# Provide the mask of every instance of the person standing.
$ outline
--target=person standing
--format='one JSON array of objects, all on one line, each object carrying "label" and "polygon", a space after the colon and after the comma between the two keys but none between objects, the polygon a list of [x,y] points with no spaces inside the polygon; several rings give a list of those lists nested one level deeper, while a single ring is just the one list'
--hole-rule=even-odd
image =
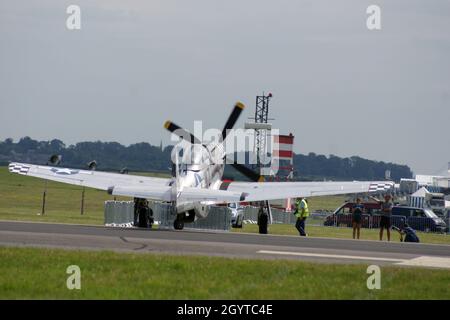
[{"label": "person standing", "polygon": [[387,239],[389,242],[390,240],[391,216],[392,208],[393,205],[391,201],[391,197],[388,193],[384,197],[384,202],[380,200],[373,197],[370,197],[381,204],[381,212],[380,227],[379,238],[381,242],[383,239],[383,230],[386,229]]},{"label": "person standing", "polygon": [[358,198],[356,200],[356,204],[353,206],[352,211],[352,219],[353,235],[353,239],[355,239],[355,235],[359,240],[360,238],[360,231],[362,220],[362,215],[364,210],[364,206],[365,205],[361,204],[361,200],[362,199]]},{"label": "person standing", "polygon": [[305,231],[305,222],[308,216],[309,216],[309,212],[307,200],[306,198],[297,198],[295,204],[295,215],[297,218],[295,227],[299,232],[300,236],[307,236],[306,232]]},{"label": "person standing", "polygon": [[259,233],[262,234],[267,234],[268,232],[268,222],[269,220],[268,209],[266,205],[267,204],[265,201],[261,201],[260,203],[260,207],[258,213],[257,221],[259,228]]}]

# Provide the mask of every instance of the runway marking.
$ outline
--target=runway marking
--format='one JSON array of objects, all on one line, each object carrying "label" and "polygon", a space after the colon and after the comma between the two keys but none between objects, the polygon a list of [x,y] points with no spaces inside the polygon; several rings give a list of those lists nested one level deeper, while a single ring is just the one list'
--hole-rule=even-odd
[{"label": "runway marking", "polygon": [[422,257],[419,257],[403,261],[404,262],[396,263],[399,265],[413,266],[428,267],[446,268],[450,268],[450,258],[444,257],[443,257],[442,257],[420,256]]},{"label": "runway marking", "polygon": [[330,258],[345,259],[360,260],[369,260],[380,261],[395,262],[397,263],[406,261],[404,259],[384,258],[378,257],[358,256],[344,255],[326,254],[310,253],[306,253],[286,251],[278,251],[264,250],[260,250],[256,252],[258,253],[267,254],[284,255],[288,255],[301,256],[309,257]]},{"label": "runway marking", "polygon": [[329,258],[341,259],[364,260],[392,262],[393,262],[397,265],[427,267],[446,268],[450,269],[450,258],[444,257],[421,256],[416,258],[408,259],[399,259],[389,258],[375,257],[361,256],[341,255],[329,254],[307,253],[287,251],[278,251],[264,250],[260,250],[256,253],[267,254],[283,255],[300,256],[308,257]]}]

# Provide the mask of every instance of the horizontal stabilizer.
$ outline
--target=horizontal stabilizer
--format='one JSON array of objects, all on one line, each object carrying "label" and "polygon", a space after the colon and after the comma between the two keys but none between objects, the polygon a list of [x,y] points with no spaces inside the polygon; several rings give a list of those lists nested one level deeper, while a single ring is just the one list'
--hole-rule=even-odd
[{"label": "horizontal stabilizer", "polygon": [[173,199],[172,196],[171,187],[167,186],[152,187],[136,186],[116,186],[108,189],[108,193],[117,196],[123,196],[149,199],[165,201],[174,201],[201,202],[226,203],[244,201],[247,193],[237,192],[217,190],[196,188],[191,188],[187,187],[178,192],[177,199]]},{"label": "horizontal stabilizer", "polygon": [[108,188],[108,193],[115,196],[124,196],[128,197],[149,199],[165,201],[172,201],[172,195],[170,186],[160,186],[156,187],[142,186],[116,186]]}]

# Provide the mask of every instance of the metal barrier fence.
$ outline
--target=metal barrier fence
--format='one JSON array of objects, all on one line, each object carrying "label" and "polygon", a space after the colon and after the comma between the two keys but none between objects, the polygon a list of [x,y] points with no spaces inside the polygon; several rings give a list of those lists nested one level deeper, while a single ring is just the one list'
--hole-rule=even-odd
[{"label": "metal barrier fence", "polygon": [[231,210],[227,207],[220,207],[211,207],[209,213],[207,217],[203,219],[199,219],[190,224],[185,225],[186,228],[216,230],[229,231],[231,227]]},{"label": "metal barrier fence", "polygon": [[446,213],[448,214],[446,221],[447,227],[447,233],[450,234],[450,213]]},{"label": "metal barrier fence", "polygon": [[[105,225],[109,226],[128,227],[132,227],[135,225],[134,208],[134,201],[105,201],[104,220]],[[218,230],[228,231],[231,226],[231,210],[226,207],[221,207],[211,206],[209,214],[206,218],[197,220],[192,223],[185,223],[185,229],[195,229]],[[159,225],[159,229],[171,229],[176,216],[171,205],[167,203],[150,202],[149,206],[153,213],[153,217],[155,224]]]},{"label": "metal barrier fence", "polygon": [[[288,212],[275,208],[271,208],[272,216],[272,224],[295,224],[297,219],[293,212]],[[256,224],[257,222],[259,207],[247,206],[244,209],[244,223]],[[307,224],[312,225],[323,225],[326,216],[329,215],[329,212],[312,212],[309,217],[306,221]]]},{"label": "metal barrier fence", "polygon": [[[438,225],[432,218],[418,217],[410,217],[391,215],[391,225],[399,228],[403,227],[406,223],[412,228],[417,231],[431,232],[450,233],[450,216],[446,220],[446,226]],[[315,211],[311,213],[306,221],[306,225],[313,226],[345,227],[352,228],[352,214],[344,214],[336,215],[326,211]],[[286,224],[295,224],[296,218],[292,212],[285,212],[281,210],[272,208],[272,223],[277,224],[283,223]],[[362,214],[362,228],[376,229],[380,228],[381,215],[375,214],[371,215],[367,214]],[[244,222],[249,223],[256,223],[259,209],[258,207],[244,207]]]},{"label": "metal barrier fence", "polygon": [[[406,223],[413,229],[417,231],[432,232],[439,232],[441,233],[448,232],[448,222],[446,227],[441,225],[437,224],[433,219],[424,217],[410,217],[391,215],[391,225],[399,228],[403,227]],[[336,227],[352,227],[352,214],[345,214],[335,215],[333,214],[326,217],[322,225]],[[361,226],[362,228],[377,229],[380,227],[381,215],[373,214],[375,215],[363,214]]]},{"label": "metal barrier fence", "polygon": [[259,207],[246,206],[243,211],[244,217],[243,222],[245,223],[256,224],[258,219],[258,215]]},{"label": "metal barrier fence", "polygon": [[134,201],[114,201],[105,201],[104,212],[104,224],[108,226],[114,226],[129,227],[133,226],[134,220]]},{"label": "metal barrier fence", "polygon": [[[230,230],[231,226],[231,211],[229,208],[220,206],[212,206],[207,217],[202,219],[199,219],[191,223],[185,223],[184,229],[195,229],[218,230],[226,231]],[[173,208],[170,204],[158,203],[154,203],[154,215],[156,213],[160,215],[160,222],[159,229],[169,229],[173,228],[173,223],[176,218],[176,214],[173,212]]]},{"label": "metal barrier fence", "polygon": [[[272,223],[279,223],[288,224],[295,223],[295,221],[296,217],[291,213],[286,212],[278,209],[272,208],[271,207],[272,217]],[[258,220],[258,213],[260,209],[259,207],[247,206],[243,208],[244,218],[244,223],[256,224]]]},{"label": "metal barrier fence", "polygon": [[[352,216],[353,215],[349,214],[333,215],[326,216],[324,223],[325,226],[344,227],[352,227]],[[380,228],[381,215],[376,215],[362,214],[361,227],[364,228]],[[391,216],[391,223],[393,226],[400,227],[404,225],[406,218],[402,216]]]},{"label": "metal barrier fence", "polygon": [[[105,201],[105,225],[111,226],[130,227],[134,226],[135,222],[133,201]],[[221,230],[228,231],[231,226],[231,209],[221,206],[212,206],[209,214],[206,218],[197,220],[192,223],[186,223],[184,228],[198,229]],[[398,227],[402,227],[406,222],[409,226],[418,231],[433,232],[449,232],[450,217],[446,219],[447,225],[447,230],[437,225],[431,218],[395,216],[391,216],[391,225]],[[311,226],[346,227],[352,227],[352,218],[351,214],[344,214],[336,215],[325,212],[316,211],[311,213],[305,224]],[[153,212],[153,217],[155,224],[159,224],[160,228],[165,229],[169,229],[173,228],[173,223],[176,217],[172,210],[172,205],[165,203],[151,202],[149,205]],[[297,217],[291,212],[286,212],[272,207],[272,224],[295,224]],[[376,215],[362,214],[362,228],[377,229],[380,225],[381,215]],[[244,219],[244,223],[256,224],[258,220],[259,207],[247,206],[243,208]]]}]

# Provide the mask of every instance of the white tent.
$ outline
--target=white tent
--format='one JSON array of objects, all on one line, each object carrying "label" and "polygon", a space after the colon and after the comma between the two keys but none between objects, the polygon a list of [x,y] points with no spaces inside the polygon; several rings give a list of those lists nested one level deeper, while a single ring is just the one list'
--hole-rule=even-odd
[{"label": "white tent", "polygon": [[408,202],[411,207],[423,208],[424,206],[427,195],[431,193],[424,187],[421,188],[411,195],[407,197]]},{"label": "white tent", "polygon": [[426,195],[430,193],[425,187],[423,187],[421,188],[411,195],[411,197],[424,197],[422,198],[426,197]]}]

